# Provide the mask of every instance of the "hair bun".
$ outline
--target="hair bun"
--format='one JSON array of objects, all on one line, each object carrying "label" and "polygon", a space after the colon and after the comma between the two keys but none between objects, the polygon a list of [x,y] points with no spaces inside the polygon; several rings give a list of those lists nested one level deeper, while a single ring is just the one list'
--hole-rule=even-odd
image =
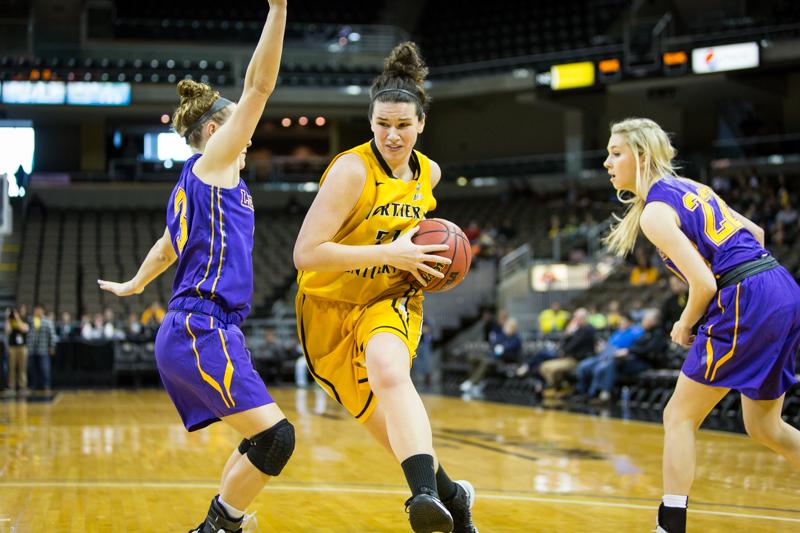
[{"label": "hair bun", "polygon": [[428,70],[416,44],[409,41],[397,45],[385,61],[384,68],[384,74],[389,77],[405,77],[413,79],[417,85],[422,85],[428,74]]},{"label": "hair bun", "polygon": [[201,97],[207,93],[214,91],[207,84],[201,83],[189,79],[185,79],[178,82],[177,89],[178,95],[183,99],[192,99]]}]

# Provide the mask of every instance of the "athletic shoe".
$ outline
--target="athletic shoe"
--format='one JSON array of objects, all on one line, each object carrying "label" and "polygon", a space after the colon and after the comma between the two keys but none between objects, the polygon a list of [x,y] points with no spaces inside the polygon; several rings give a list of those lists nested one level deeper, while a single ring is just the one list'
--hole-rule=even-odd
[{"label": "athletic shoe", "polygon": [[453,533],[479,533],[472,521],[471,512],[476,496],[475,490],[471,483],[465,480],[459,480],[455,482],[457,488],[456,493],[452,499],[442,502],[452,515],[454,524]]},{"label": "athletic shoe", "polygon": [[453,518],[450,513],[444,505],[436,496],[434,492],[428,489],[424,489],[421,493],[408,499],[405,504],[406,511],[409,515],[409,520],[412,528],[415,533],[451,533],[453,530]]}]

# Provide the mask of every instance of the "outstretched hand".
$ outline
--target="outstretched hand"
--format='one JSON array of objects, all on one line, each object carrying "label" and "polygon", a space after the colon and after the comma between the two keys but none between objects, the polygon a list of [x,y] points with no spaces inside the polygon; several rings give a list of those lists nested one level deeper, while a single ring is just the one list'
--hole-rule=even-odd
[{"label": "outstretched hand", "polygon": [[136,287],[132,280],[121,283],[97,279],[97,281],[100,288],[101,289],[121,297],[143,293],[143,288]]},{"label": "outstretched hand", "polygon": [[433,255],[432,252],[442,252],[450,249],[447,244],[418,245],[412,242],[412,238],[419,230],[419,226],[415,226],[389,245],[389,257],[387,263],[399,269],[410,272],[423,288],[427,283],[419,272],[424,272],[436,278],[443,278],[444,274],[426,263],[439,263],[447,265],[451,263],[450,259],[437,255]]}]

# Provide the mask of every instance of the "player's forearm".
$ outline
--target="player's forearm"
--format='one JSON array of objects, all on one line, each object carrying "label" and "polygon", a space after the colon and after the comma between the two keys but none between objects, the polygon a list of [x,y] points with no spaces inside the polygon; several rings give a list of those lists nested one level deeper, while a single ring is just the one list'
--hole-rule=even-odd
[{"label": "player's forearm", "polygon": [[680,317],[680,321],[690,327],[693,327],[704,315],[709,304],[714,297],[717,291],[716,286],[705,284],[690,284],[689,292],[686,305]]},{"label": "player's forearm", "polygon": [[165,246],[172,246],[169,242],[165,242],[162,236],[154,245],[148,253],[136,274],[131,280],[132,284],[140,291],[144,289],[150,282],[162,273],[175,261],[176,257],[165,250]]},{"label": "player's forearm", "polygon": [[382,265],[387,263],[386,245],[367,245],[359,246],[342,244],[330,242],[325,242],[305,251],[296,252],[294,257],[295,265],[298,270],[322,272],[335,272]]},{"label": "player's forearm", "polygon": [[244,89],[254,89],[267,94],[271,94],[276,85],[281,59],[287,10],[285,2],[273,2],[270,7],[267,19],[263,30],[246,72],[244,82]]}]

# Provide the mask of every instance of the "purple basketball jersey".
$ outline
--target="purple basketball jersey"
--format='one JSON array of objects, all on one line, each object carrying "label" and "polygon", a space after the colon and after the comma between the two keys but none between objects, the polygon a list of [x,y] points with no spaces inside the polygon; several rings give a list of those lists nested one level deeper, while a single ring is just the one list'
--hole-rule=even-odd
[{"label": "purple basketball jersey", "polygon": [[[739,264],[759,258],[767,253],[750,232],[744,229],[742,224],[732,214],[724,201],[720,198],[707,186],[687,179],[667,176],[653,184],[645,202],[662,202],[668,204],[676,211],[680,220],[680,229],[696,247],[713,273],[717,277]],[[666,266],[684,280],[686,279],[671,260],[662,254]]]},{"label": "purple basketball jersey", "polygon": [[251,195],[243,180],[234,188],[213,187],[201,181],[191,170],[201,154],[195,154],[187,160],[167,206],[167,224],[178,259],[170,306],[186,299],[200,299],[214,302],[224,312],[238,315],[242,321],[249,313],[253,287],[252,255],[254,227],[254,208]]}]

